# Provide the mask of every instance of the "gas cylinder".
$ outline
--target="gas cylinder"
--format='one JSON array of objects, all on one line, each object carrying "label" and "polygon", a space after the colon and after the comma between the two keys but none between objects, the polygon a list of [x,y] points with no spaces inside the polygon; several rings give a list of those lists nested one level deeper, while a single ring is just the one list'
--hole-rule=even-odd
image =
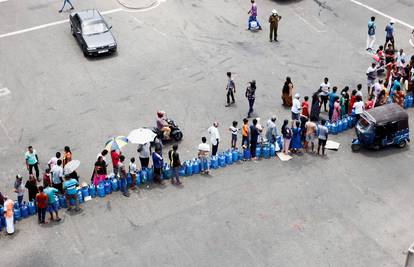
[{"label": "gas cylinder", "polygon": [[95,198],[96,196],[96,189],[95,185],[91,184],[89,187],[89,193],[92,198]]},{"label": "gas cylinder", "polygon": [[97,193],[99,197],[105,197],[105,187],[103,183],[99,183],[97,186]]},{"label": "gas cylinder", "polygon": [[27,218],[29,216],[29,212],[28,208],[26,204],[26,202],[23,202],[20,208],[21,214],[21,215],[23,218]]}]

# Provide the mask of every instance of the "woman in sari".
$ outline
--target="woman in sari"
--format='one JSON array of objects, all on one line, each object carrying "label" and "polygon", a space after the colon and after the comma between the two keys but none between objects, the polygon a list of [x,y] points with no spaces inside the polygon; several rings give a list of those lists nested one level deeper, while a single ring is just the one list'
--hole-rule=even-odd
[{"label": "woman in sari", "polygon": [[292,98],[293,84],[290,77],[286,77],[286,80],[283,87],[282,92],[282,96],[283,106],[287,107],[291,107],[292,105]]}]

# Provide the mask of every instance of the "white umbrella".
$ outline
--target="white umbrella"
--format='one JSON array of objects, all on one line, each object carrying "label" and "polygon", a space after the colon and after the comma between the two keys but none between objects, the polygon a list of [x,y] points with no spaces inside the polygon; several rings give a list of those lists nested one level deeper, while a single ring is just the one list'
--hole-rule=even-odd
[{"label": "white umbrella", "polygon": [[66,164],[64,168],[64,175],[67,175],[73,172],[79,167],[80,163],[80,161],[78,160],[72,160]]},{"label": "white umbrella", "polygon": [[133,143],[134,144],[146,144],[146,143],[154,141],[156,135],[151,129],[145,128],[140,128],[138,129],[133,130],[129,133],[128,138],[129,142]]}]

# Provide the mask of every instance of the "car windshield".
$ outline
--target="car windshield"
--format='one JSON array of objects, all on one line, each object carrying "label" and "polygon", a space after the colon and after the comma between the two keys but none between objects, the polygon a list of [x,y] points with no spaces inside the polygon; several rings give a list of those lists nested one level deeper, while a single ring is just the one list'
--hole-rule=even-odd
[{"label": "car windshield", "polygon": [[102,22],[98,22],[96,23],[95,23],[83,25],[83,34],[88,35],[90,35],[102,33],[108,31],[108,28],[106,24]]}]

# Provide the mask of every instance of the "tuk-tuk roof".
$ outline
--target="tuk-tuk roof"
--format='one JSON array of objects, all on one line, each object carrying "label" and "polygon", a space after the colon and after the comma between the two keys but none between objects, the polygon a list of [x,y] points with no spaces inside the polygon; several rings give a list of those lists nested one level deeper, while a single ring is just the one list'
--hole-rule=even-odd
[{"label": "tuk-tuk roof", "polygon": [[402,107],[395,103],[390,103],[392,104],[388,104],[374,108],[364,112],[363,115],[365,117],[370,121],[371,121],[378,125],[381,125],[396,121],[399,121],[408,120],[408,114]]}]

